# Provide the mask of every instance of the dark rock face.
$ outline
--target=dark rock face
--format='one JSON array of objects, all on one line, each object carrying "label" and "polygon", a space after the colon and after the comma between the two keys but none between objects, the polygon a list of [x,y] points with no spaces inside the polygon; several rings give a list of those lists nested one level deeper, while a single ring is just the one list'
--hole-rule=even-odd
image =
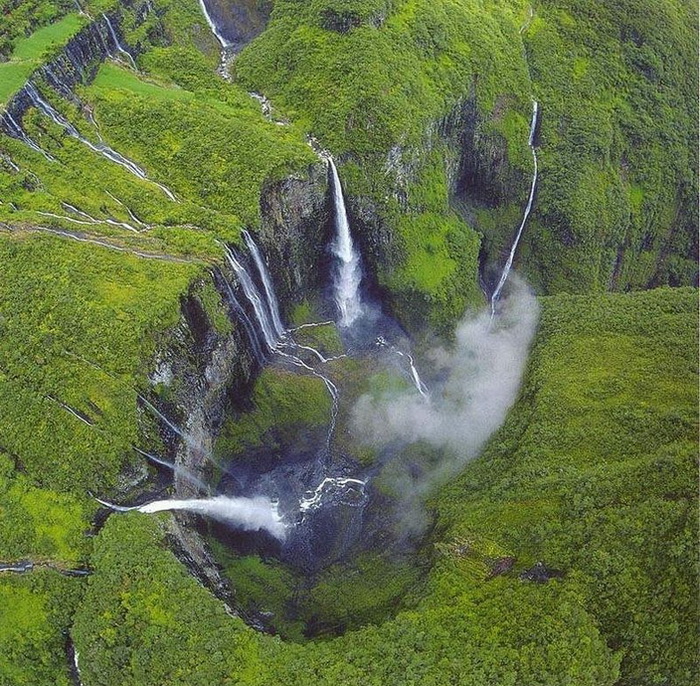
[{"label": "dark rock face", "polygon": [[537,562],[533,567],[522,572],[519,576],[520,579],[524,581],[529,581],[537,583],[546,583],[553,578],[560,578],[564,576],[564,572],[563,571],[547,567],[541,562]]},{"label": "dark rock face", "polygon": [[283,315],[289,315],[290,305],[301,300],[309,294],[320,292],[329,281],[328,275],[330,270],[328,247],[333,230],[333,205],[328,189],[326,165],[320,162],[309,167],[305,173],[268,184],[263,190],[261,201],[262,222],[256,238],[267,261]]},{"label": "dark rock face", "polygon": [[209,15],[223,38],[231,44],[233,52],[238,52],[265,29],[272,7],[272,0],[203,0]]},{"label": "dark rock face", "polygon": [[[246,396],[260,368],[244,326],[237,320],[235,311],[231,309],[232,329],[226,336],[219,333],[197,296],[197,283],[183,299],[181,320],[154,362],[152,381],[170,385],[168,403],[151,399],[171,421],[183,430],[185,441],[163,421],[158,428],[173,460],[182,470],[175,473],[175,494],[182,498],[206,496],[182,474],[186,472],[205,482],[211,482],[213,444],[231,399],[240,399]],[[309,166],[305,174],[272,183],[264,190],[261,200],[262,223],[256,238],[263,256],[268,262],[283,315],[288,314],[291,306],[319,288],[324,276],[317,269],[325,249],[329,215],[325,164]],[[202,537],[197,530],[197,517],[177,512],[169,529],[175,551],[196,577],[229,605],[233,606],[233,597]],[[222,294],[222,301],[227,302],[225,279],[241,304],[246,302],[232,274],[223,266],[212,273],[212,280]]]},{"label": "dark rock face", "polygon": [[512,569],[516,561],[516,558],[511,556],[507,556],[499,558],[491,565],[491,569],[489,575],[490,579],[508,572]]}]

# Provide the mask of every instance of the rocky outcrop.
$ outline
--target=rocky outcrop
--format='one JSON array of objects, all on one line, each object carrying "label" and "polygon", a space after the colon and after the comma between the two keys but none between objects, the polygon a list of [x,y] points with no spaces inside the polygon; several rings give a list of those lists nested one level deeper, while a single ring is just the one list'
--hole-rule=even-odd
[{"label": "rocky outcrop", "polygon": [[229,44],[233,52],[238,52],[265,29],[272,7],[272,0],[236,0],[232,2],[223,0],[200,0],[205,4],[207,12],[216,26],[219,33]]},{"label": "rocky outcrop", "polygon": [[[74,86],[79,83],[88,83],[94,78],[101,63],[109,56],[122,56],[128,59],[127,54],[133,59],[140,52],[141,46],[127,46],[122,36],[121,25],[127,9],[120,8],[96,18],[84,27],[63,46],[55,57],[38,68],[29,79],[30,82],[39,79],[43,80],[64,97],[80,107],[80,102],[73,93]],[[5,110],[11,117],[4,113],[0,118],[0,129],[9,136],[14,138],[18,137],[17,126],[12,124],[10,117],[16,122],[20,122],[24,114],[33,104],[25,85],[6,103]],[[124,4],[133,11],[130,19],[136,28],[141,25],[154,14],[153,6],[149,0],[132,4]]]},{"label": "rocky outcrop", "polygon": [[[223,333],[215,326],[213,313],[207,311],[200,296],[204,280],[193,284],[182,300],[180,321],[158,353],[150,379],[162,391],[160,396],[148,399],[183,433],[181,437],[165,420],[159,423],[159,432],[178,468],[173,481],[177,497],[200,497],[206,494],[184,474],[189,474],[206,483],[210,483],[213,475],[212,453],[215,439],[231,400],[240,400],[247,395],[259,368],[244,326],[237,320],[235,310],[231,310],[232,327]],[[262,252],[268,262],[283,315],[310,293],[318,292],[325,278],[317,266],[322,263],[329,229],[330,213],[325,163],[309,166],[307,173],[271,183],[264,189],[261,201],[261,227],[256,237]],[[175,551],[202,583],[232,606],[233,597],[196,526],[196,517],[178,511],[168,529]],[[209,277],[227,303],[229,286],[241,304],[246,302],[234,277],[224,265],[213,269]]]}]

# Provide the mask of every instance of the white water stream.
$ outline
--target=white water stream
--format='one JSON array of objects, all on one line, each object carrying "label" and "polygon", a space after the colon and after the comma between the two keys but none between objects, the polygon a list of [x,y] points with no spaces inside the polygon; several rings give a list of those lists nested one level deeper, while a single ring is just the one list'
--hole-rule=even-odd
[{"label": "white water stream", "polygon": [[170,200],[177,201],[175,195],[165,186],[149,178],[142,168],[101,141],[96,144],[82,136],[72,123],[66,119],[49,103],[42,97],[32,82],[26,82],[25,91],[36,108],[55,123],[66,131],[69,135],[110,161],[115,163],[124,168],[139,179],[153,183],[161,189]]},{"label": "white water stream", "polygon": [[338,261],[338,267],[335,279],[335,300],[340,313],[340,326],[348,327],[360,317],[363,311],[360,295],[361,272],[359,256],[354,246],[350,230],[341,183],[333,160],[329,155],[328,162],[331,171],[335,211],[336,237],[332,245],[333,252]]},{"label": "white water stream", "polygon": [[183,510],[203,515],[246,531],[266,530],[277,539],[284,540],[286,533],[286,526],[279,514],[277,504],[268,498],[261,496],[248,498],[219,495],[210,498],[198,499],[169,499],[153,501],[140,506],[124,507],[96,498],[99,503],[113,510],[120,512],[136,511],[147,514],[173,510]]},{"label": "white water stream", "polygon": [[503,269],[498,283],[491,298],[491,319],[495,314],[496,307],[503,288],[509,275],[517,248],[527,221],[531,212],[535,194],[538,174],[538,166],[536,150],[534,144],[539,112],[539,106],[537,101],[533,100],[533,105],[528,144],[532,153],[534,169],[527,204],[521,222],[510,250],[508,258]]}]

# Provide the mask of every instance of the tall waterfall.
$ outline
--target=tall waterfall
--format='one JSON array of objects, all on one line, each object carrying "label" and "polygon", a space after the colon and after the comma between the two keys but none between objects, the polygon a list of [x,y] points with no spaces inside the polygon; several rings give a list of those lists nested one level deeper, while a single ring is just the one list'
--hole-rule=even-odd
[{"label": "tall waterfall", "polygon": [[224,245],[227,260],[237,276],[239,281],[248,300],[253,308],[257,320],[267,349],[271,352],[277,349],[280,342],[281,334],[278,334],[269,308],[250,275],[233,251],[230,247]]},{"label": "tall waterfall", "polygon": [[279,339],[285,334],[286,330],[282,323],[279,311],[278,302],[274,290],[269,272],[258,248],[251,235],[244,229],[242,234],[247,247],[253,258],[264,288],[268,307],[273,325]]},{"label": "tall waterfall", "polygon": [[332,158],[328,157],[328,162],[331,170],[334,198],[336,226],[336,237],[332,245],[333,252],[339,262],[334,284],[335,288],[335,300],[340,313],[340,326],[349,327],[363,312],[359,289],[362,276],[359,257],[352,240],[342,189],[338,173]]},{"label": "tall waterfall", "polygon": [[533,105],[531,122],[528,143],[532,153],[534,168],[532,180],[528,199],[525,211],[523,215],[522,220],[511,247],[509,255],[501,274],[498,284],[492,295],[490,304],[491,308],[491,317],[493,318],[496,306],[511,269],[514,258],[523,230],[531,212],[534,199],[535,192],[538,174],[538,167],[537,156],[535,146],[535,135],[538,121],[539,107],[538,102],[533,99]]}]

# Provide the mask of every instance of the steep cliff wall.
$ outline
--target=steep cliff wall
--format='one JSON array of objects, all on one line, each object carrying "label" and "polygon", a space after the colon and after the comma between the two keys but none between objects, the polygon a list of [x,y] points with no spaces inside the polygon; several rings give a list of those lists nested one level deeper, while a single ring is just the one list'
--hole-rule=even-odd
[{"label": "steep cliff wall", "polygon": [[[144,45],[127,46],[123,39],[121,25],[127,16],[130,27],[137,28],[144,26],[147,21],[153,19],[157,25],[157,16],[152,3],[147,0],[134,3],[124,3],[125,7],[97,17],[83,28],[60,49],[54,58],[44,64],[33,73],[29,82],[38,78],[45,81],[61,95],[77,102],[72,92],[73,87],[79,83],[89,83],[94,77],[100,64],[109,56],[119,56],[120,51],[128,52],[132,59],[139,53]],[[5,104],[5,109],[18,123],[32,104],[25,85]],[[0,130],[8,136],[17,137],[17,131],[4,113],[0,120]],[[158,29],[150,26],[149,33],[154,39],[158,34]]]},{"label": "steep cliff wall", "polygon": [[[178,469],[174,477],[175,494],[180,497],[195,497],[205,495],[186,475],[192,475],[206,483],[211,483],[215,468],[212,458],[214,441],[231,400],[241,401],[260,369],[244,327],[226,303],[229,285],[240,303],[246,303],[245,298],[229,268],[223,266],[212,269],[210,280],[196,281],[182,300],[180,322],[172,332],[156,357],[151,378],[161,399],[153,398],[183,431],[184,437],[178,435],[164,422],[159,423],[159,430]],[[272,184],[264,191],[261,200],[262,225],[257,237],[262,254],[267,257],[283,316],[302,300],[318,294],[325,277],[318,267],[323,258],[330,217],[326,165],[319,163],[308,168],[307,172]],[[231,590],[218,573],[218,568],[189,514],[177,513],[169,527],[175,549],[201,581],[231,606],[236,605]],[[213,283],[222,299],[217,304],[205,297],[204,293]],[[231,317],[230,326],[217,324],[222,309]]]}]

